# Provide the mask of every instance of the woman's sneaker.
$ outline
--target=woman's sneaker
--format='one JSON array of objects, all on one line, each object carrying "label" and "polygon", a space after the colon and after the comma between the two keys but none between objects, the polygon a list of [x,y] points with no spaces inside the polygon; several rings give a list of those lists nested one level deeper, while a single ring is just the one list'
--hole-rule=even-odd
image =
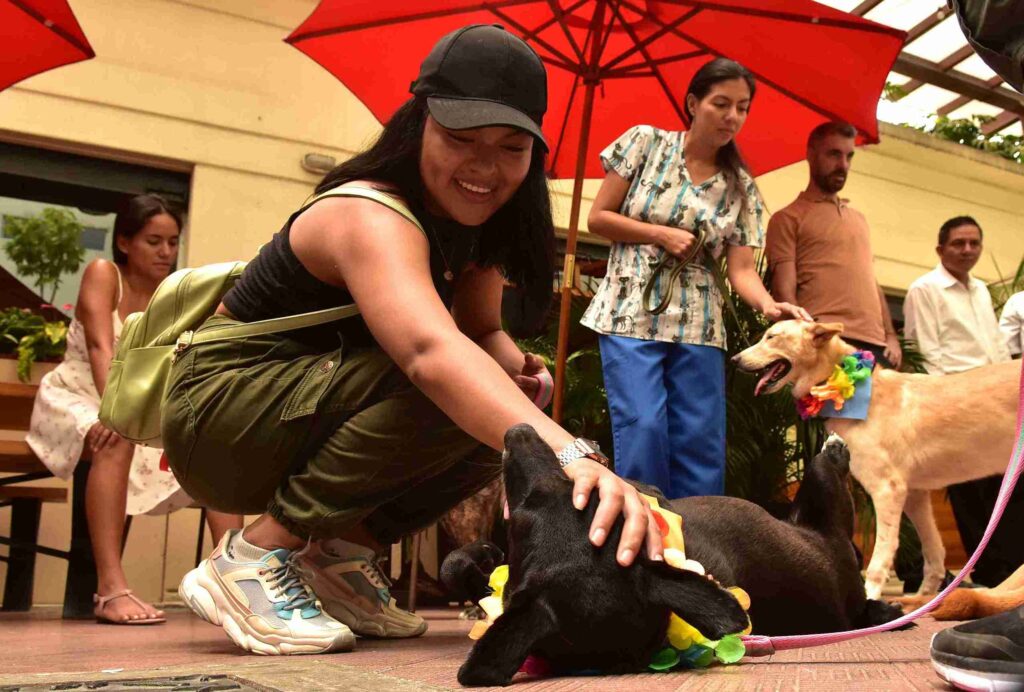
[{"label": "woman's sneaker", "polygon": [[201,618],[223,628],[233,642],[245,650],[264,655],[310,654],[352,650],[356,641],[350,629],[324,612],[314,594],[294,567],[294,552],[281,549],[267,551],[242,541],[237,529],[227,533],[210,557],[186,575],[179,586],[179,596]]},{"label": "woman's sneaker", "polygon": [[312,542],[296,555],[297,566],[322,603],[326,612],[349,627],[360,636],[380,638],[402,638],[419,636],[427,630],[427,624],[421,617],[397,607],[389,591],[390,583],[379,568],[372,551],[338,539]]},{"label": "woman's sneaker", "polygon": [[1014,610],[958,625],[938,633],[933,637],[931,645],[931,657],[933,665],[938,674],[957,688],[965,690],[983,690],[993,692],[1007,692],[1024,690],[1024,605]]}]

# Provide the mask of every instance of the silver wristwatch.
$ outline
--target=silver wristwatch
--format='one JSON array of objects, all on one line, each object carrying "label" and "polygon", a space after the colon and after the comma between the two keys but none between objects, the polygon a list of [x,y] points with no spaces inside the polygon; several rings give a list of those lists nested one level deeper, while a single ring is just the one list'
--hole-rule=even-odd
[{"label": "silver wristwatch", "polygon": [[600,452],[600,448],[596,442],[577,437],[576,439],[555,455],[563,468],[574,461],[584,458],[589,458],[607,467],[609,462],[608,458]]}]

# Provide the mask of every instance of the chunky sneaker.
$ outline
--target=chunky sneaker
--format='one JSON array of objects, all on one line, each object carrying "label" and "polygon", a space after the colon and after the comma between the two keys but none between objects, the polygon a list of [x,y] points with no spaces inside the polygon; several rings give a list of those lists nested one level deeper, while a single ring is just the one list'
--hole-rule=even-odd
[{"label": "chunky sneaker", "polygon": [[931,645],[931,657],[934,668],[940,676],[959,689],[968,690],[983,690],[993,692],[1007,692],[1024,690],[1024,605],[1011,611],[958,625],[938,633],[933,637]]},{"label": "chunky sneaker", "polygon": [[294,552],[283,549],[266,551],[235,538],[239,529],[227,533],[210,557],[186,575],[179,586],[179,595],[199,617],[223,628],[233,642],[245,650],[264,655],[310,654],[352,650],[356,641],[350,629],[325,613],[315,595],[294,568]]},{"label": "chunky sneaker", "polygon": [[381,638],[402,638],[419,636],[427,630],[427,624],[421,617],[397,607],[389,591],[390,583],[380,569],[371,550],[337,539],[312,542],[296,556],[297,567],[322,603],[326,612],[349,627],[358,635]]}]

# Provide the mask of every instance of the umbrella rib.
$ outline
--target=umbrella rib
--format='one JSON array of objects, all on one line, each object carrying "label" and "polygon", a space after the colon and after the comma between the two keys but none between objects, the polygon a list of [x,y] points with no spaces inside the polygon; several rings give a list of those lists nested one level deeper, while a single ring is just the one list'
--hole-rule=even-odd
[{"label": "umbrella rib", "polygon": [[87,44],[83,45],[81,41],[75,36],[44,16],[33,8],[27,5],[21,0],[9,0],[12,4],[33,19],[77,49],[88,57],[95,57],[95,53]]},{"label": "umbrella rib", "polygon": [[575,53],[580,64],[584,63],[585,57],[582,49],[578,44],[567,25],[561,18],[567,14],[571,14],[577,9],[583,5],[587,0],[581,0],[570,7],[564,10],[558,5],[557,0],[548,0],[548,4],[554,17],[567,40]]},{"label": "umbrella rib", "polygon": [[626,23],[619,9],[618,3],[611,3],[610,6],[613,12],[626,31],[637,45],[638,50],[652,71],[655,77],[661,86],[665,94],[676,113],[685,124],[686,118],[683,111],[668,85],[658,66],[654,64],[645,46],[641,46],[637,35],[633,27]]},{"label": "umbrella rib", "polygon": [[535,32],[529,29],[515,19],[504,13],[494,6],[487,9],[497,17],[507,23],[518,31],[524,34],[524,38],[530,37],[532,41],[542,47],[554,56],[552,63],[571,72],[576,72],[578,68],[572,61],[571,57],[566,55],[548,42],[538,37]]},{"label": "umbrella rib", "polygon": [[576,73],[572,87],[564,114],[561,129],[557,140],[557,144],[554,152],[552,152],[550,170],[553,172],[555,168],[564,138],[565,132],[576,94],[577,94],[582,77]]},{"label": "umbrella rib", "polygon": [[[482,10],[492,11],[498,3],[485,1],[477,4],[444,10],[437,10],[342,26],[338,26],[289,36],[284,39],[287,43],[294,44],[304,41],[336,34],[346,33],[410,22],[469,13]],[[500,6],[507,7],[537,3],[542,0],[501,0]]]},{"label": "umbrella rib", "polygon": [[[604,65],[604,69],[609,69],[638,52],[640,45],[648,45],[660,38],[673,28],[684,23],[700,12],[701,8],[695,7],[684,16],[666,25],[639,43],[631,47]],[[656,21],[652,16],[652,21]]]},{"label": "umbrella rib", "polygon": [[[784,95],[812,110],[832,120],[844,120],[840,116],[816,104],[767,78],[749,66],[744,66],[759,80],[770,86]],[[721,57],[726,57],[706,44],[699,41],[688,34],[677,29],[671,31],[684,39],[702,48],[709,53]],[[622,0],[623,4],[632,7],[627,0]],[[655,18],[655,22],[661,22]]]},{"label": "umbrella rib", "polygon": [[647,69],[651,65],[661,65],[688,60],[703,55],[707,55],[706,50],[699,49],[668,57],[652,60],[648,63],[640,63],[613,70],[608,70],[602,67],[602,73],[605,78],[627,78],[644,74],[643,70]]},{"label": "umbrella rib", "polygon": [[873,33],[888,34],[902,39],[906,37],[906,32],[896,28],[862,19],[858,20],[850,20],[834,18],[812,17],[791,12],[776,10],[764,10],[726,5],[706,0],[660,0],[666,4],[699,7],[735,14],[750,16],[755,16],[791,22],[814,24],[820,26],[831,26]]}]

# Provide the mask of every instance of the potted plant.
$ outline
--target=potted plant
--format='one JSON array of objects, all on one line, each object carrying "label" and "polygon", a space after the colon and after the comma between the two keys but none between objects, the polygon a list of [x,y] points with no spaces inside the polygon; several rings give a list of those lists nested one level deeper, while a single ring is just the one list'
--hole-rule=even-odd
[{"label": "potted plant", "polygon": [[41,316],[26,309],[16,308],[7,308],[0,311],[0,380],[14,380],[10,373],[12,369],[20,381],[28,383],[38,383],[39,379],[61,359],[66,347],[67,324],[63,321],[47,321]]},{"label": "potted plant", "polygon": [[85,258],[85,251],[80,242],[83,226],[67,209],[46,208],[38,215],[30,217],[10,217],[5,220],[4,229],[7,240],[5,250],[21,275],[33,278],[38,293],[45,303],[53,304],[64,275],[77,272]]}]

